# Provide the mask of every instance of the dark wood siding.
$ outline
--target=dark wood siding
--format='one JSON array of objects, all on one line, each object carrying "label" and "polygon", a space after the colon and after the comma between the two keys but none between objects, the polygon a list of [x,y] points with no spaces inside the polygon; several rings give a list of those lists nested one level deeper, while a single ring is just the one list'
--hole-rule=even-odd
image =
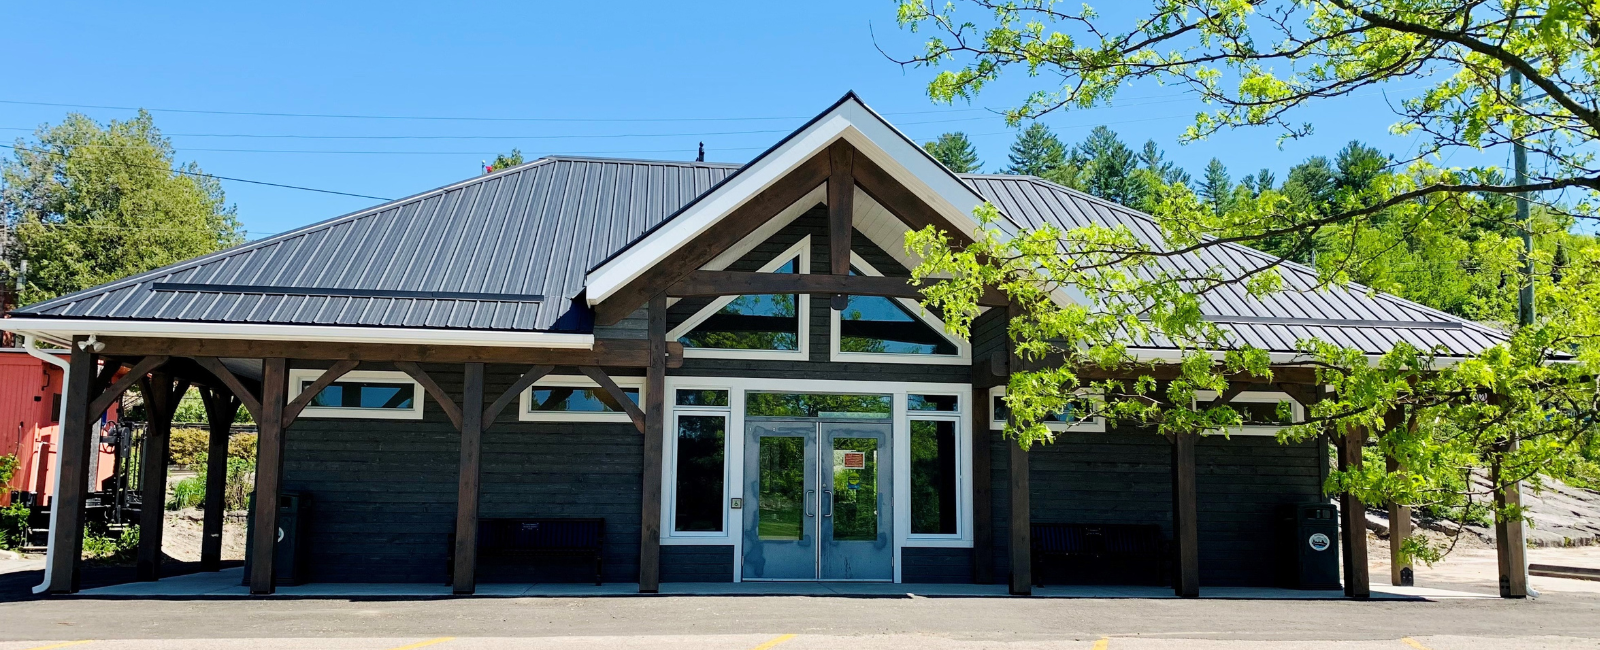
[{"label": "dark wood siding", "polygon": [[[311,493],[313,511],[309,523],[312,579],[330,582],[444,582],[448,535],[453,532],[459,455],[458,433],[430,397],[422,421],[300,418],[288,433],[284,489]],[[483,517],[605,517],[604,579],[610,582],[637,581],[642,453],[642,439],[631,423],[557,423],[517,422],[514,402],[484,436],[481,511]],[[586,580],[582,561],[546,560],[536,569],[488,564],[480,568],[480,581]],[[525,369],[509,366],[490,366],[486,379],[486,401],[499,396]],[[462,374],[458,365],[425,367],[447,392],[460,396]]]},{"label": "dark wood siding", "polygon": [[[1276,517],[1283,504],[1320,500],[1319,449],[1314,443],[1283,445],[1268,437],[1238,436],[1231,439],[1204,437],[1198,448],[1199,523],[1202,585],[1275,585]],[[1121,430],[1112,432],[1063,434],[1051,445],[1036,446],[1030,453],[1032,520],[1038,522],[1159,524],[1169,540],[1171,535],[1171,455],[1169,442],[1147,431]],[[1008,441],[993,441],[993,522],[996,540],[993,556],[997,581],[1009,573],[1006,538],[1010,510],[1007,489]]]},{"label": "dark wood siding", "polygon": [[667,545],[661,547],[661,582],[732,582],[734,570],[734,547],[730,545],[700,546]]},{"label": "dark wood siding", "polygon": [[972,579],[972,564],[973,552],[971,548],[939,548],[905,547],[902,551],[902,583],[970,583]]}]

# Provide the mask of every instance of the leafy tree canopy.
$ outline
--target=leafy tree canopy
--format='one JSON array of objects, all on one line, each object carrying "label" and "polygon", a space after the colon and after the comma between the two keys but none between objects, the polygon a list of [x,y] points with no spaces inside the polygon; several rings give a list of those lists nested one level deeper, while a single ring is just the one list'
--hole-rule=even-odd
[{"label": "leafy tree canopy", "polygon": [[244,237],[233,206],[227,205],[219,182],[191,163],[175,170],[171,143],[160,134],[149,114],[142,111],[132,119],[101,126],[82,114],[70,114],[61,124],[38,128],[32,141],[17,139],[12,158],[0,162],[0,211],[11,236],[5,260],[15,274],[26,261],[26,285],[19,298],[25,304],[88,288],[241,243]]}]

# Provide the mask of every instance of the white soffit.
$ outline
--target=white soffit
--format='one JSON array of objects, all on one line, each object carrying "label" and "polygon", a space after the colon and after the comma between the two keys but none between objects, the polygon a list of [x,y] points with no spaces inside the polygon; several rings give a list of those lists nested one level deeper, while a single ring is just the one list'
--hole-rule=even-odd
[{"label": "white soffit", "polygon": [[957,229],[968,235],[978,228],[970,213],[984,200],[883,119],[851,95],[683,211],[666,226],[645,237],[622,254],[587,275],[586,294],[589,305],[597,304],[699,235],[841,137],[946,218]]}]

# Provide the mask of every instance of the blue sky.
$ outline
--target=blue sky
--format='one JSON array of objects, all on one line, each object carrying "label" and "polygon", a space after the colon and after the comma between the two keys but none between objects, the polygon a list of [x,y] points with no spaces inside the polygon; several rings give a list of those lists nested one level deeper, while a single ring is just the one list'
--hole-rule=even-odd
[{"label": "blue sky", "polygon": [[[987,170],[1000,168],[1015,132],[984,107],[1003,107],[1046,79],[1008,78],[970,105],[936,106],[925,97],[929,69],[902,69],[876,49],[904,56],[919,50],[921,40],[894,25],[895,3],[889,2],[509,3],[486,5],[234,3],[162,4],[6,3],[0,10],[6,29],[7,73],[0,101],[149,108],[177,149],[178,162],[195,161],[212,174],[383,197],[400,197],[473,176],[494,153],[519,147],[529,159],[552,152],[685,160],[705,141],[710,161],[744,162],[851,89],[919,142],[953,129],[971,133]],[[1264,129],[1227,133],[1204,142],[1180,145],[1176,139],[1200,105],[1173,88],[1131,88],[1112,108],[1049,115],[1043,120],[1071,143],[1100,123],[1114,128],[1132,147],[1152,138],[1192,174],[1218,156],[1237,177],[1265,166],[1282,178],[1288,167],[1310,155],[1331,154],[1353,137],[1401,154],[1415,146],[1411,139],[1387,135],[1392,116],[1379,93],[1326,102],[1300,113],[1318,134],[1278,149],[1275,133]],[[376,201],[224,181],[227,194],[253,238],[367,207]],[[76,109],[102,121],[129,117],[130,110],[0,103],[0,141],[9,142]],[[354,115],[362,118],[222,114],[180,111]]]}]

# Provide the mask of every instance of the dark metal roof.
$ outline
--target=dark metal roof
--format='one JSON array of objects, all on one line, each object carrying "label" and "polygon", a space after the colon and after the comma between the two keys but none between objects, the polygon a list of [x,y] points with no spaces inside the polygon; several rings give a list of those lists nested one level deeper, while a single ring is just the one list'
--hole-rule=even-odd
[{"label": "dark metal roof", "polygon": [[[742,167],[738,165],[553,156],[77,293],[14,310],[16,315],[114,319],[587,332],[587,311],[572,301],[582,292],[587,271],[632,244]],[[1364,287],[1319,288],[1315,271],[1296,265],[1282,267],[1288,291],[1256,299],[1237,286],[1220,287],[1204,296],[1203,311],[1244,342],[1270,351],[1293,352],[1299,339],[1318,338],[1380,354],[1401,339],[1426,348],[1441,345],[1455,354],[1472,354],[1505,338],[1501,332],[1390,295],[1369,293]],[[1148,215],[1030,176],[960,175],[975,192],[991,201],[1019,227],[1121,225],[1159,248],[1159,229]],[[1274,258],[1231,243],[1163,260],[1167,268],[1192,270],[1253,268]],[[1162,341],[1149,341],[1140,347],[1169,347]]]},{"label": "dark metal roof", "polygon": [[587,318],[573,310],[572,299],[582,291],[586,268],[633,241],[737,169],[738,165],[565,157],[552,157],[455,184],[98,287],[14,310],[16,315],[93,318],[322,325],[381,326],[513,330],[587,330]]}]

